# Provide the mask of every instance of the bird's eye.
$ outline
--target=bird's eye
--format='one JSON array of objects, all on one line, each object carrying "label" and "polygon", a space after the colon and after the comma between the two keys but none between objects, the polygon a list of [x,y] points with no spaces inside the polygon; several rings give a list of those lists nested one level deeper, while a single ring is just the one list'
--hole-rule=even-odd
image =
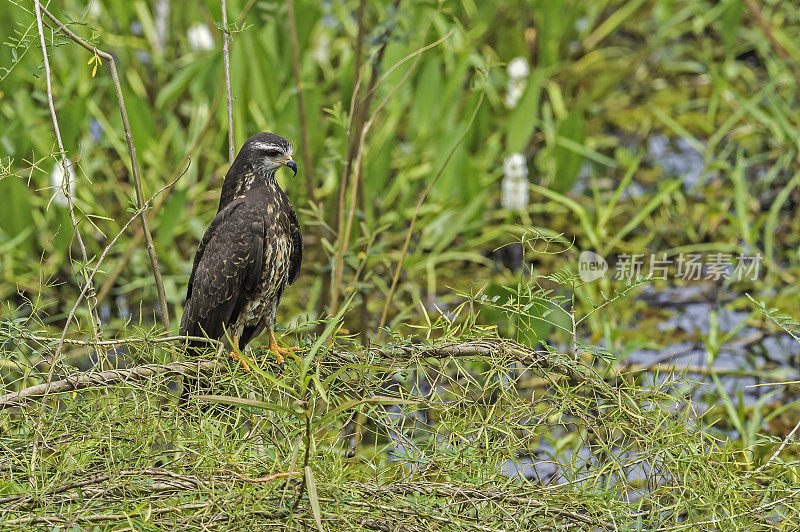
[{"label": "bird's eye", "polygon": [[277,149],[273,148],[269,149],[268,148],[265,152],[266,156],[270,158],[275,158],[281,155],[281,151]]}]

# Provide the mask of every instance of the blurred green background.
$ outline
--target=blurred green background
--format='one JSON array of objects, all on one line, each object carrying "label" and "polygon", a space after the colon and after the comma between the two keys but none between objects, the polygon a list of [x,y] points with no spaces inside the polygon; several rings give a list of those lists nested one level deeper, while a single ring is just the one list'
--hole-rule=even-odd
[{"label": "blurred green background", "polygon": [[[303,144],[286,2],[231,0],[228,4],[235,146],[262,129],[291,139],[301,168],[297,178],[279,177],[301,218],[307,246],[301,279],[285,296],[278,321],[287,326],[312,322],[355,293],[346,328],[374,339],[406,233],[420,197],[441,169],[441,175],[421,208],[386,323],[403,334],[414,331],[402,325],[446,314],[472,293],[521,302],[519,314],[485,308],[478,322],[531,343],[563,340],[567,315],[539,292],[521,289],[532,277],[576,268],[579,252],[593,249],[612,264],[607,277],[593,284],[541,282],[558,297],[575,298],[576,312],[590,315],[579,327],[582,341],[602,344],[620,357],[642,348],[658,349],[685,337],[697,342],[710,335],[713,323],[694,331],[660,326],[673,316],[645,295],[675,288],[674,300],[704,303],[707,312],[742,311],[749,326],[770,328],[744,296],[747,292],[796,316],[800,235],[797,119],[800,13],[791,2],[761,1],[762,13],[782,51],[778,51],[742,1],[614,0],[323,2],[295,1],[299,64],[309,143]],[[119,1],[65,1],[48,8],[78,34],[116,56],[147,198],[180,173],[192,156],[188,172],[149,211],[173,326],[177,326],[195,247],[213,216],[228,161],[220,2]],[[38,317],[57,330],[77,293],[78,256],[67,212],[52,182],[59,179],[32,2],[4,2],[0,7],[3,47],[0,56],[0,198],[0,312],[20,319],[36,308]],[[76,164],[74,199],[90,256],[96,257],[129,218],[135,202],[124,135],[106,64],[92,74],[91,54],[47,29],[55,102],[68,157]],[[611,278],[620,255],[685,252],[763,255],[759,279],[741,282],[715,280],[654,282],[630,304],[592,310],[627,282]],[[156,290],[137,221],[114,247],[96,280],[104,326],[112,335],[130,321],[146,327],[156,321]],[[358,191],[351,201],[357,127],[347,136],[352,102],[356,127],[376,113],[365,139]],[[528,194],[512,187],[528,180],[533,186]],[[352,211],[352,227],[345,243],[341,237]],[[337,253],[342,255],[341,283],[336,280]],[[364,71],[359,93],[353,95],[360,71]],[[503,200],[503,179],[512,193]],[[78,310],[85,330],[86,309]]]}]

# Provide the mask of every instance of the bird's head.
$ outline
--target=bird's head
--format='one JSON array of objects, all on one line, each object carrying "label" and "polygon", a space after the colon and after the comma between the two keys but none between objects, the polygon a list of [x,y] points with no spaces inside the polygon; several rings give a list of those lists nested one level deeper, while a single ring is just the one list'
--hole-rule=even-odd
[{"label": "bird's head", "polygon": [[237,160],[243,158],[257,173],[266,176],[272,176],[280,166],[285,166],[291,169],[296,176],[297,170],[297,164],[292,158],[293,148],[291,143],[283,137],[267,132],[262,132],[251,137],[245,142],[237,156]]}]

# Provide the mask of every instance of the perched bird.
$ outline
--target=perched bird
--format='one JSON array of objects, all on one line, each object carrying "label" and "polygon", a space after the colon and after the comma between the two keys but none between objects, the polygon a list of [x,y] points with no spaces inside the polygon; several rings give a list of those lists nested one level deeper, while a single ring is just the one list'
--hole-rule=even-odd
[{"label": "perched bird", "polygon": [[[292,157],[293,148],[290,142],[275,134],[264,132],[253,136],[245,142],[227,173],[222,188],[218,211],[198,246],[188,284],[186,303],[179,333],[189,336],[205,336],[222,341],[232,357],[239,361],[245,372],[250,370],[248,360],[243,354],[245,346],[267,328],[269,332],[269,348],[280,365],[295,348],[283,348],[278,345],[273,331],[276,311],[285,289],[296,281],[300,272],[303,244],[298,218],[286,195],[276,181],[275,174],[280,167],[287,166],[296,176],[297,166]],[[190,349],[196,350],[205,344],[190,341]]]}]

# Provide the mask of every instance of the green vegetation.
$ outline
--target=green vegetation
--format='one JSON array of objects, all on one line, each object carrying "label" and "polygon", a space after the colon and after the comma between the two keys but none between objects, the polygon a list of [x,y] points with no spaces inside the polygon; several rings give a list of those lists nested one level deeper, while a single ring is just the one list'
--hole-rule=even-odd
[{"label": "green vegetation", "polygon": [[[800,241],[800,124],[800,10],[780,0],[595,0],[337,2],[227,0],[227,29],[217,0],[188,8],[179,2],[116,0],[43,4],[46,9],[97,54],[75,43],[43,15],[54,103],[66,156],[72,164],[75,231],[65,196],[33,1],[0,2],[0,368],[0,529],[244,529],[285,524],[297,529],[476,530],[563,528],[610,530],[794,530],[799,527],[800,483],[797,464]],[[194,250],[216,208],[229,157],[222,33],[229,32],[234,144],[264,129],[293,140],[300,173],[279,176],[303,224],[306,246],[302,276],[284,297],[279,313],[284,342],[304,346],[302,359],[280,371],[264,362],[249,375],[225,357],[187,358],[174,340]],[[141,174],[142,198],[137,194],[107,51],[115,60]],[[146,211],[164,284],[167,326],[137,210],[151,197]],[[211,382],[184,411],[175,405],[180,376],[200,372]],[[579,276],[579,255],[590,250],[609,263],[607,275],[590,282]],[[530,199],[512,208],[502,189],[530,180]],[[731,275],[740,256],[759,258],[754,275]],[[697,279],[686,278],[683,259],[697,255],[706,267]],[[651,274],[652,255],[670,261],[664,280]],[[623,276],[626,259],[643,257],[643,269]],[[89,304],[79,295],[95,269]],[[732,260],[716,278],[708,264]],[[47,399],[30,387],[51,384]]]}]

